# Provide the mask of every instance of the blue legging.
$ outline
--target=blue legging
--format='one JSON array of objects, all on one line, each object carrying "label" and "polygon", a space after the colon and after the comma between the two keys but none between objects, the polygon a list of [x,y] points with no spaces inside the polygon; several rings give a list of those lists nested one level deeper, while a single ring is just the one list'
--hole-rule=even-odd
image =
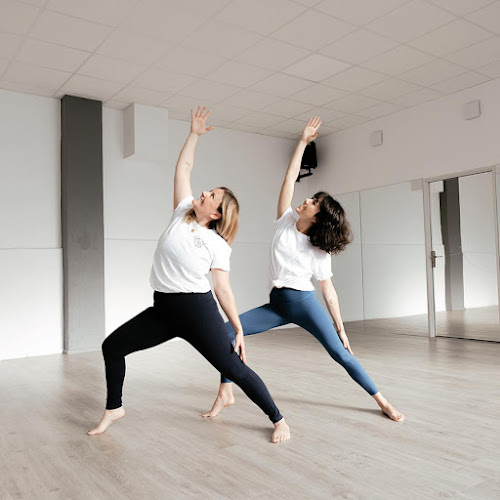
[{"label": "blue legging", "polygon": [[[273,288],[270,297],[270,302],[262,306],[248,311],[239,316],[245,336],[260,333],[275,327],[291,323],[298,325],[313,334],[316,339],[320,342],[334,360],[343,366],[352,378],[371,395],[377,394],[378,390],[369,376],[356,358],[345,349],[335,329],[327,312],[319,302],[314,291],[300,291],[288,288]],[[226,325],[231,340],[234,341],[235,332],[230,323],[226,321]],[[232,382],[228,378],[221,375],[221,383]]]}]

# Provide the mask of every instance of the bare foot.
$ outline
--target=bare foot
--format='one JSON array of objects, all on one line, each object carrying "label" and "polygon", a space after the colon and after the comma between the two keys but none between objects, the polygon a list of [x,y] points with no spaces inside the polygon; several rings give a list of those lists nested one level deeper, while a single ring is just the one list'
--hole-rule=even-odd
[{"label": "bare foot", "polygon": [[274,429],[271,440],[273,443],[277,443],[285,441],[290,439],[290,430],[284,418],[274,424]]},{"label": "bare foot", "polygon": [[219,393],[215,401],[214,402],[211,410],[207,412],[202,413],[201,417],[214,417],[218,415],[223,409],[234,404],[235,400],[233,394],[223,394]]},{"label": "bare foot", "polygon": [[379,403],[379,405],[383,413],[388,416],[391,420],[398,422],[402,422],[404,419],[404,415],[395,409],[386,400],[383,402]]},{"label": "bare foot", "polygon": [[87,434],[92,436],[104,433],[111,424],[115,421],[121,418],[125,415],[125,411],[123,407],[118,408],[110,410],[105,410],[104,414],[99,424],[94,428],[87,432]]}]

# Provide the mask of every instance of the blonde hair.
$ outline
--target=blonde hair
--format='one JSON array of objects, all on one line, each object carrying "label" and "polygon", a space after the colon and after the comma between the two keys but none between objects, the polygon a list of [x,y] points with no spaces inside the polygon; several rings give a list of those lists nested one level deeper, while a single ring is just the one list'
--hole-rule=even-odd
[{"label": "blonde hair", "polygon": [[[225,187],[219,187],[215,189],[222,189],[224,193],[222,201],[218,208],[218,210],[221,215],[219,219],[211,221],[208,227],[215,230],[230,246],[233,243],[238,229],[239,209],[239,204],[233,192],[229,189]],[[195,220],[195,213],[193,208],[184,215],[184,220],[189,223]]]}]

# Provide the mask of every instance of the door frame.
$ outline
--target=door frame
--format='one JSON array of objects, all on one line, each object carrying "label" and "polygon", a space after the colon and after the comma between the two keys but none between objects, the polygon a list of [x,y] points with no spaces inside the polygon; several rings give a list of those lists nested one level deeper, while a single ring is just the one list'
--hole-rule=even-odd
[{"label": "door frame", "polygon": [[[497,193],[497,176],[500,176],[500,164],[491,165],[491,166],[449,174],[427,178],[423,179],[423,197],[426,267],[427,298],[428,308],[428,329],[430,338],[436,338],[436,319],[434,287],[434,279],[431,259],[432,243],[431,220],[430,191],[430,183],[458,177],[463,177],[483,173],[491,173],[493,196],[494,220],[495,241],[496,255],[497,281],[497,291],[500,306],[500,264],[499,254],[500,250],[499,233],[499,219]],[[500,307],[499,308],[499,322],[500,320]]]}]

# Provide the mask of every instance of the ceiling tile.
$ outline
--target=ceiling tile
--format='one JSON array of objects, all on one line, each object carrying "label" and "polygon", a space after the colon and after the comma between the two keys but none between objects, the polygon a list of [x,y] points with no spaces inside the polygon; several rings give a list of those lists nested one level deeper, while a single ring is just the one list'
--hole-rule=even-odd
[{"label": "ceiling tile", "polygon": [[307,123],[307,120],[288,119],[288,120],[283,121],[276,124],[268,127],[269,129],[277,131],[285,132],[289,133],[298,134],[302,132]]},{"label": "ceiling tile", "polygon": [[242,118],[248,114],[249,110],[240,107],[234,106],[225,103],[221,103],[214,106],[211,110],[210,120],[216,119],[220,122],[223,121],[226,123],[230,123],[234,121]]},{"label": "ceiling tile", "polygon": [[265,108],[264,111],[269,113],[274,114],[288,118],[294,117],[302,113],[308,112],[315,107],[314,106],[294,101],[288,99],[284,99]]},{"label": "ceiling tile", "polygon": [[305,7],[288,0],[274,0],[270,2],[267,0],[253,0],[250,2],[246,0],[235,0],[214,17],[218,20],[227,22],[244,28],[248,30],[267,35],[279,28],[306,10]]},{"label": "ceiling tile", "polygon": [[397,42],[393,41],[389,39],[363,29],[359,29],[354,32],[347,35],[318,51],[325,55],[353,64],[359,64],[377,55],[385,52],[397,46]]},{"label": "ceiling tile", "polygon": [[215,104],[205,100],[201,101],[196,98],[182,96],[180,95],[175,95],[164,102],[160,104],[169,110],[169,116],[173,116],[173,112],[179,116],[186,121],[190,120],[190,109],[196,109],[200,105],[206,105],[210,111]]},{"label": "ceiling tile", "polygon": [[270,94],[279,97],[284,98],[314,85],[311,81],[298,78],[280,73],[276,73],[268,78],[252,86],[250,90]]},{"label": "ceiling tile", "polygon": [[41,7],[45,4],[46,0],[20,0],[24,3],[26,3],[37,7]]},{"label": "ceiling tile", "polygon": [[500,34],[500,2],[496,1],[481,9],[466,15],[466,19],[471,21],[496,34]]},{"label": "ceiling tile", "polygon": [[298,134],[291,134],[291,133],[274,130],[270,128],[265,128],[258,131],[263,135],[265,135],[271,137],[275,137],[279,138],[288,139],[296,138]]},{"label": "ceiling tile", "polygon": [[105,107],[109,108],[122,110],[129,106],[129,102],[123,102],[112,99],[111,100],[107,100],[103,105]]},{"label": "ceiling tile", "polygon": [[163,3],[168,2],[170,6],[183,10],[187,10],[187,11],[201,15],[205,17],[210,17],[217,13],[231,2],[231,0],[191,0],[184,2],[180,2],[177,0],[159,0]]},{"label": "ceiling tile", "polygon": [[35,38],[62,45],[78,49],[90,51],[94,51],[97,47],[111,31],[110,27],[70,17],[51,11],[44,11],[37,20],[30,34]]},{"label": "ceiling tile", "polygon": [[359,67],[353,67],[322,82],[325,85],[331,86],[336,88],[350,92],[356,92],[360,90],[371,86],[387,79],[389,76]]},{"label": "ceiling tile", "polygon": [[319,12],[313,10],[309,10],[278,30],[272,33],[272,37],[295,45],[299,47],[314,51],[353,31],[356,27]]},{"label": "ceiling tile", "polygon": [[368,61],[363,63],[363,67],[384,73],[394,76],[429,62],[436,59],[430,55],[407,46],[401,45],[381,55],[375,57]]},{"label": "ceiling tile", "polygon": [[261,110],[266,107],[280,100],[282,98],[250,90],[242,90],[228,99],[224,101],[224,103],[253,110]]},{"label": "ceiling tile", "polygon": [[7,59],[0,59],[0,76],[1,76],[3,72],[4,72],[8,65],[10,61]]},{"label": "ceiling tile", "polygon": [[460,19],[459,19],[428,33],[407,43],[418,49],[432,54],[439,57],[443,56],[449,53],[454,52],[471,45],[486,39],[492,36],[490,33],[475,25]]},{"label": "ceiling tile", "polygon": [[56,92],[53,88],[45,88],[39,87],[35,85],[24,84],[17,82],[13,83],[2,80],[0,80],[0,88],[17,92],[30,94],[43,96],[47,97],[51,97],[55,96]]},{"label": "ceiling tile", "polygon": [[383,17],[374,21],[367,25],[367,29],[374,31],[384,36],[401,42],[405,42],[430,31],[455,19],[453,15],[439,8],[429,4],[421,0],[413,0],[392,11]]},{"label": "ceiling tile", "polygon": [[299,3],[303,5],[308,7],[312,7],[320,3],[323,0],[295,0]]},{"label": "ceiling tile", "polygon": [[5,74],[3,75],[3,79],[12,83],[16,82],[28,85],[33,85],[38,87],[57,90],[61,85],[65,83],[71,75],[71,73],[41,67],[23,63],[12,62]]},{"label": "ceiling tile", "polygon": [[235,123],[263,128],[269,127],[274,125],[285,120],[283,117],[269,114],[262,112],[255,112],[246,115],[235,122]]},{"label": "ceiling tile", "polygon": [[360,116],[351,114],[343,117],[339,118],[327,123],[327,126],[336,128],[340,129],[344,129],[369,121],[369,119],[365,117]]},{"label": "ceiling tile", "polygon": [[202,26],[206,19],[202,16],[198,15],[175,8],[168,2],[161,0],[142,0],[128,13],[124,21],[120,24],[120,28],[127,31],[152,37],[165,42],[173,42],[178,43]]},{"label": "ceiling tile", "polygon": [[0,32],[16,34],[26,34],[35,20],[40,10],[39,8],[14,0],[2,0],[1,5],[0,28]]},{"label": "ceiling tile", "polygon": [[327,78],[348,68],[350,65],[346,63],[317,54],[313,54],[283,70],[286,73],[295,76],[310,80],[315,82],[319,82]]},{"label": "ceiling tile", "polygon": [[341,90],[319,84],[316,84],[289,97],[290,99],[312,105],[321,106],[341,97],[348,95],[346,91]]},{"label": "ceiling tile", "polygon": [[360,115],[365,116],[372,119],[378,118],[401,110],[402,106],[392,103],[384,102],[365,109],[359,112]]},{"label": "ceiling tile", "polygon": [[423,88],[414,92],[401,96],[397,98],[393,99],[393,102],[402,106],[413,106],[441,97],[441,93],[435,90],[427,88]]},{"label": "ceiling tile", "polygon": [[364,25],[386,14],[392,10],[404,4],[407,0],[358,0],[354,1],[338,0],[325,0],[314,7],[314,8],[336,17],[344,21],[360,26]]},{"label": "ceiling tile", "polygon": [[458,16],[462,16],[471,12],[479,9],[483,7],[488,4],[492,3],[495,0],[429,0],[435,5],[451,12]]},{"label": "ceiling tile", "polygon": [[382,100],[387,101],[419,89],[419,85],[398,79],[394,78],[391,78],[373,86],[360,91],[361,94],[370,97]]},{"label": "ceiling tile", "polygon": [[257,133],[262,129],[258,126],[256,126],[248,125],[236,122],[232,122],[231,127],[232,130],[237,130],[246,132],[251,133]]},{"label": "ceiling tile", "polygon": [[455,63],[466,67],[470,69],[476,69],[480,67],[491,63],[500,59],[500,37],[495,36],[459,51],[446,57],[449,60]]},{"label": "ceiling tile", "polygon": [[[323,107],[317,107],[307,112],[302,114],[295,117],[297,119],[302,119],[308,121],[311,117],[318,116],[320,117],[323,124],[339,118],[346,115],[343,112],[337,111]],[[320,131],[321,133],[323,129],[323,125],[322,124]]]},{"label": "ceiling tile", "polygon": [[104,101],[108,100],[120,90],[123,86],[117,83],[80,75],[73,75],[67,83],[60,89],[67,94],[77,96]]},{"label": "ceiling tile", "polygon": [[0,33],[0,58],[4,58],[9,59],[13,57],[17,52],[21,44],[23,37],[13,34],[4,33]]},{"label": "ceiling tile", "polygon": [[128,86],[112,96],[112,100],[129,103],[137,103],[146,105],[157,106],[171,97],[171,94],[167,92],[160,92],[148,89],[130,86]]},{"label": "ceiling tile", "polygon": [[500,78],[500,60],[491,63],[482,67],[478,68],[479,72],[492,78]]},{"label": "ceiling tile", "polygon": [[106,25],[117,26],[125,15],[136,2],[136,0],[50,0],[47,5],[47,8],[67,15]]},{"label": "ceiling tile", "polygon": [[441,82],[431,87],[436,90],[445,94],[450,94],[468,88],[472,87],[490,80],[490,77],[478,73],[472,72],[468,72]]},{"label": "ceiling tile", "polygon": [[250,64],[274,71],[280,71],[286,67],[310,55],[310,51],[293,46],[293,45],[269,38],[265,38],[240,54],[235,59],[239,62]]},{"label": "ceiling tile", "polygon": [[190,76],[177,74],[159,69],[151,68],[141,74],[133,81],[133,85],[136,86],[158,91],[174,93],[182,89],[193,82],[194,78]]},{"label": "ceiling tile", "polygon": [[245,88],[266,78],[272,74],[271,71],[232,61],[231,61],[224,64],[214,71],[207,75],[206,79],[237,86]]},{"label": "ceiling tile", "polygon": [[96,54],[91,56],[82,66],[78,71],[78,74],[120,83],[128,84],[141,73],[145,71],[146,67],[135,63],[112,58],[105,56]]},{"label": "ceiling tile", "polygon": [[225,100],[235,94],[241,89],[237,87],[223,84],[221,83],[198,79],[181,91],[180,94],[186,97],[190,97],[205,105],[207,103],[218,103]]},{"label": "ceiling tile", "polygon": [[368,107],[373,106],[380,103],[379,100],[357,94],[352,94],[345,97],[334,101],[326,106],[327,108],[344,112],[345,113],[356,113]]},{"label": "ceiling tile", "polygon": [[227,58],[233,57],[249,47],[261,39],[260,35],[250,32],[229,24],[217,21],[210,20],[182,42],[182,45],[188,47],[198,50],[202,49],[204,51]]},{"label": "ceiling tile", "polygon": [[440,59],[432,62],[411,70],[400,75],[400,78],[422,86],[429,87],[443,80],[451,78],[463,73],[467,70],[461,66],[460,66],[445,60]]},{"label": "ceiling tile", "polygon": [[226,60],[225,58],[215,55],[190,48],[177,46],[169,50],[165,56],[158,61],[156,65],[162,69],[178,73],[186,74],[194,76],[203,77],[221,66]]},{"label": "ceiling tile", "polygon": [[112,57],[142,64],[149,65],[157,61],[163,55],[167,52],[169,45],[147,36],[135,34],[124,30],[116,30],[111,34],[97,50],[97,53]]},{"label": "ceiling tile", "polygon": [[18,61],[37,65],[58,70],[72,72],[76,71],[86,59],[90,56],[89,52],[79,50],[49,43],[33,39],[27,39],[23,45],[16,59]]}]

